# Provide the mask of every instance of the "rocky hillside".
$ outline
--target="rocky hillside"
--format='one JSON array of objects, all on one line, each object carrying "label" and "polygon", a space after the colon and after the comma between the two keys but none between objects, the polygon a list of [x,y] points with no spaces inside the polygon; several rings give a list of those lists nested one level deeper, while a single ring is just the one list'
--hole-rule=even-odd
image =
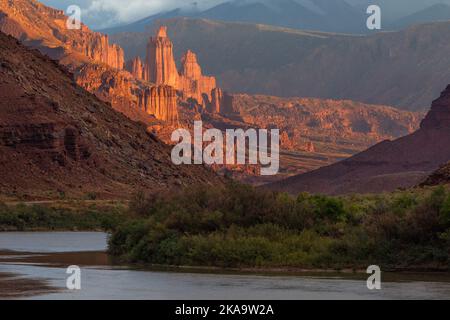
[{"label": "rocky hillside", "polygon": [[439,168],[442,163],[447,163],[450,159],[450,85],[438,99],[433,102],[431,110],[422,122],[419,130],[405,137],[392,141],[384,141],[367,150],[341,162],[267,186],[272,189],[287,191],[293,193],[304,191],[320,193],[334,194],[391,191],[401,187],[410,187],[418,184],[433,171]]},{"label": "rocky hillside", "polygon": [[354,151],[354,153],[383,140],[404,136],[413,132],[418,129],[424,114],[402,111],[386,106],[371,105],[345,100],[328,100],[309,98],[284,98],[256,95],[233,95],[233,105],[235,110],[245,122],[263,128],[279,128],[282,134],[282,146],[286,149],[314,150],[320,152],[339,151],[343,153]]},{"label": "rocky hillside", "polygon": [[[352,156],[383,140],[397,138],[411,133],[418,129],[424,115],[420,113],[402,111],[386,106],[371,105],[342,100],[328,100],[308,98],[284,98],[268,96],[238,94],[232,95],[234,116],[241,120],[241,127],[248,126],[259,128],[280,128],[281,140],[281,168],[279,176],[259,178],[256,182],[253,178],[247,181],[259,183],[270,182],[323,167]],[[239,126],[239,121],[234,121],[233,126]],[[216,122],[217,127],[224,126]]]},{"label": "rocky hillside", "polygon": [[220,180],[210,171],[201,166],[178,167],[172,164],[170,157],[170,148],[147,132],[145,126],[132,121],[77,85],[69,72],[54,61],[36,51],[29,50],[12,38],[0,33],[0,193],[3,197],[27,199],[51,199],[64,196],[81,198],[87,194],[94,194],[100,198],[126,198],[138,190],[158,190],[198,183],[221,184]]},{"label": "rocky hillside", "polygon": [[220,22],[207,20],[179,18],[159,22],[149,27],[146,32],[117,34],[110,36],[114,41],[122,46],[130,58],[137,55],[145,56],[145,40],[161,23],[169,26],[169,35],[174,43],[175,55],[178,60],[188,48],[196,52],[205,69],[210,73],[216,75],[221,87],[230,92],[290,97],[311,97],[337,99],[346,99],[373,104],[389,105],[409,110],[425,110],[447,82],[450,77],[450,22],[444,22],[415,26],[396,32],[383,32],[367,36],[353,36],[294,30],[253,24]]},{"label": "rocky hillside", "polygon": [[445,184],[450,184],[450,162],[444,165],[443,165],[437,170],[430,175],[425,181],[420,184],[420,186],[433,186]]}]

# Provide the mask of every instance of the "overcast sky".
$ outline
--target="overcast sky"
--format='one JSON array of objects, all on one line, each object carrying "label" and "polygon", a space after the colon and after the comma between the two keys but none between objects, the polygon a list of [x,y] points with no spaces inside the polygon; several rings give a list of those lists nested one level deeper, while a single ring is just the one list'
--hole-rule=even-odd
[{"label": "overcast sky", "polygon": [[196,6],[202,8],[210,7],[225,1],[225,0],[171,0],[39,0],[45,4],[57,8],[65,10],[69,5],[79,5],[83,11],[82,21],[93,28],[108,27],[114,25],[132,22],[160,12],[181,7],[192,7]]},{"label": "overcast sky", "polygon": [[[101,28],[133,22],[142,18],[164,11],[181,7],[192,7],[196,6],[203,9],[227,1],[225,0],[39,0],[45,4],[65,10],[71,4],[79,5],[83,11],[82,21],[93,28]],[[387,16],[392,16],[411,13],[436,3],[446,3],[450,4],[450,0],[345,0],[350,3],[369,4],[381,4],[387,12]],[[278,1],[276,0],[245,0],[248,1]],[[311,1],[309,0],[298,0],[301,1]]]}]

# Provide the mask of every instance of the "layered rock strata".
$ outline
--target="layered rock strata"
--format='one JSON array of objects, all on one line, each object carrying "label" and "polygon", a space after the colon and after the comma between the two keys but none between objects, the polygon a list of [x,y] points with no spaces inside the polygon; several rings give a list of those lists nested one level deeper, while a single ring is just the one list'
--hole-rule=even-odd
[{"label": "layered rock strata", "polygon": [[[33,0],[0,0],[0,31],[13,36],[27,45],[37,48],[42,52],[68,67],[70,71],[74,73],[76,82],[103,100],[111,103],[112,107],[133,119],[148,123],[150,118],[145,115],[150,115],[159,120],[171,122],[176,122],[178,118],[177,99],[172,91],[159,85],[166,85],[166,79],[145,84],[141,80],[149,78],[142,62],[138,58],[127,67],[131,74],[125,71],[124,54],[123,49],[118,45],[110,44],[108,36],[91,30],[82,23],[80,29],[68,29],[66,25],[68,18],[63,11],[53,9]],[[170,40],[164,41],[164,34],[160,33],[157,38],[158,43],[166,43],[171,46]]]}]

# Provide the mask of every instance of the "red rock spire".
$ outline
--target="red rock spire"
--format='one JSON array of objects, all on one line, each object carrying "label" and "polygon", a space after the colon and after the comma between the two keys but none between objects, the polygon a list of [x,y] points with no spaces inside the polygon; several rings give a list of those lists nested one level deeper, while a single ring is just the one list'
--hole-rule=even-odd
[{"label": "red rock spire", "polygon": [[177,88],[178,86],[179,77],[173,54],[173,44],[167,36],[167,27],[161,27],[158,32],[156,37],[150,37],[147,47],[146,68],[147,80],[158,85],[168,85]]}]

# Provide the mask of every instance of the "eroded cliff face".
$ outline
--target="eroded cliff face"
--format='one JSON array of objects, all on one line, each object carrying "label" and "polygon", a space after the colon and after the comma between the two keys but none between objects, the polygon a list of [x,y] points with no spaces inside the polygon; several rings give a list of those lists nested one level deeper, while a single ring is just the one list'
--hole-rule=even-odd
[{"label": "eroded cliff face", "polygon": [[182,56],[180,81],[178,87],[182,92],[185,99],[193,98],[200,104],[204,106],[212,102],[212,91],[217,88],[215,77],[205,76],[202,74],[202,70],[197,60],[196,54],[189,50]]},{"label": "eroded cliff face", "polygon": [[103,63],[113,68],[121,70],[124,69],[124,53],[122,48],[115,44],[109,44],[109,40],[108,36],[97,33],[89,32],[89,30],[73,30],[68,33],[74,34],[78,33],[76,40],[67,39],[66,46],[76,51],[97,62]]},{"label": "eroded cliff face", "polygon": [[202,166],[177,166],[172,163],[170,155],[171,149],[153,135],[146,131],[145,127],[131,120],[77,85],[68,71],[56,62],[34,50],[22,46],[13,38],[0,33],[0,197],[17,200],[49,200],[58,199],[62,193],[69,198],[82,199],[89,193],[94,193],[100,199],[128,199],[138,190],[158,192],[162,189],[173,189],[196,184],[221,185],[221,180],[214,173]]},{"label": "eroded cliff face", "polygon": [[[194,100],[204,111],[220,113],[222,108],[221,103],[225,103],[221,89],[217,88],[216,78],[203,75],[202,69],[195,53],[189,50],[182,56],[180,70],[178,70],[175,61],[173,51],[173,43],[167,35],[167,27],[162,26],[154,37],[150,37],[147,47],[146,59],[143,63],[139,57],[137,57],[127,63],[127,70],[136,77],[155,84],[173,87],[179,94],[182,101],[187,101]],[[231,100],[227,100],[227,104],[232,103]]]},{"label": "eroded cliff face", "polygon": [[169,86],[156,86],[144,81],[134,78],[129,72],[106,68],[104,65],[94,64],[87,64],[77,70],[76,76],[78,84],[104,101],[110,102],[119,111],[126,114],[133,120],[151,124],[151,120],[147,115],[166,122],[170,125],[175,125],[178,121],[177,98],[176,91]]},{"label": "eroded cliff face", "polygon": [[127,62],[126,68],[135,78],[140,79],[145,79],[146,76],[144,74],[144,66],[140,57],[136,57],[136,58],[132,60]]},{"label": "eroded cliff face", "polygon": [[217,113],[217,114],[221,113],[221,106],[223,105],[224,101],[224,96],[223,91],[219,88],[215,88],[212,90],[211,97],[211,103],[209,104],[209,108],[208,108],[211,113]]},{"label": "eroded cliff face", "polygon": [[311,153],[337,153],[349,156],[362,150],[380,141],[408,135],[416,131],[424,114],[402,111],[386,106],[369,105],[351,101],[326,100],[310,98],[284,98],[265,96],[254,96],[241,94],[233,96],[234,101],[233,106],[245,122],[261,128],[268,128],[272,127],[280,129],[281,147],[288,150],[299,150]]},{"label": "eroded cliff face", "polygon": [[152,87],[148,90],[145,91],[144,103],[141,107],[145,109],[147,113],[154,115],[158,119],[162,119],[168,122],[172,123],[176,123],[178,120],[177,101],[177,97],[176,90],[170,86],[161,85],[156,87]]},{"label": "eroded cliff face", "polygon": [[[125,72],[124,53],[122,48],[114,44],[110,44],[108,36],[92,31],[86,26],[82,24],[80,30],[71,30],[66,27],[67,18],[62,11],[49,8],[34,0],[0,0],[0,31],[13,36],[28,45],[36,48],[65,65],[74,73],[76,82],[103,100],[111,103],[112,107],[128,116],[132,119],[149,123],[150,115],[159,120],[167,121],[171,124],[177,121],[178,117],[176,94],[165,88],[160,88],[159,85],[165,84],[166,79],[152,83],[141,81],[148,78],[148,73],[144,68],[142,61],[135,59],[127,69],[132,73]],[[171,45],[170,41],[164,41],[164,35],[160,34],[157,41],[157,45],[164,49],[153,51],[161,53],[165,50],[164,43]],[[163,71],[168,67],[163,64]]]},{"label": "eroded cliff face", "polygon": [[0,10],[3,14],[0,15],[0,30],[5,33],[24,41],[28,41],[39,40],[43,46],[47,46],[53,48],[57,46],[81,55],[97,62],[104,63],[113,68],[124,69],[124,54],[123,49],[119,46],[114,44],[110,44],[108,36],[90,30],[83,24],[79,30],[69,30],[66,25],[67,19],[63,11],[50,8],[45,6],[37,1],[31,0],[0,0]]},{"label": "eroded cliff face", "polygon": [[167,36],[167,28],[162,26],[156,36],[150,38],[147,47],[146,66],[145,64],[146,72],[146,80],[159,85],[168,85],[177,88],[179,81],[179,77],[173,54],[173,44]]}]

